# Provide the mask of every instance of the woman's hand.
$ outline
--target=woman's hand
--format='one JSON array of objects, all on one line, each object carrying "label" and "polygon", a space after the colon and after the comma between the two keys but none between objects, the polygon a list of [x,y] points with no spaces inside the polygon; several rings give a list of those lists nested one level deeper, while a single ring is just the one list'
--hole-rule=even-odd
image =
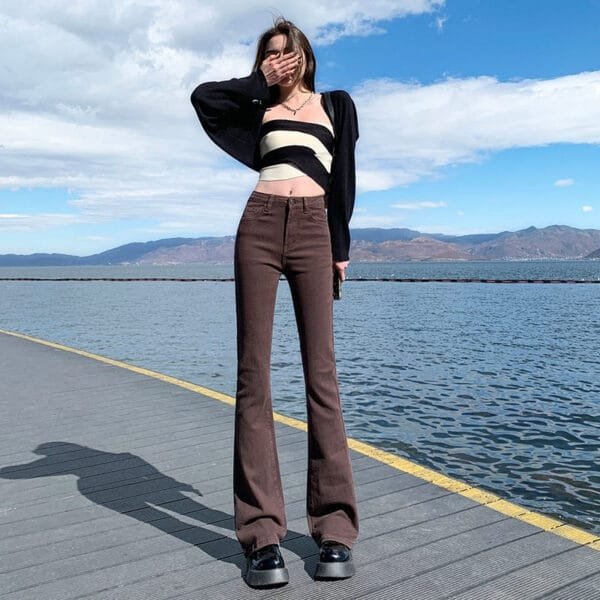
[{"label": "woman's hand", "polygon": [[340,281],[344,281],[345,279],[345,270],[349,263],[349,261],[344,261],[340,262],[335,262],[333,263],[334,269],[338,271]]},{"label": "woman's hand", "polygon": [[291,52],[277,57],[270,55],[261,63],[260,68],[264,74],[269,87],[291,76],[300,64],[300,58],[298,52]]}]

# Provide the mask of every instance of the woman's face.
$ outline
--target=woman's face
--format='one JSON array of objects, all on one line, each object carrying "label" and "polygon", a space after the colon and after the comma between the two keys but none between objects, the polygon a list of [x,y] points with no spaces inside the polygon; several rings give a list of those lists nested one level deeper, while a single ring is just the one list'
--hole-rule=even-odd
[{"label": "woman's face", "polygon": [[[278,34],[270,38],[265,48],[264,58],[273,57],[278,58],[294,49],[287,44],[287,37],[283,34]],[[305,56],[301,47],[296,50],[300,53],[301,62],[296,70],[285,79],[281,81],[277,84],[283,87],[293,86],[296,81],[301,81],[305,71],[306,66],[305,61]]]}]

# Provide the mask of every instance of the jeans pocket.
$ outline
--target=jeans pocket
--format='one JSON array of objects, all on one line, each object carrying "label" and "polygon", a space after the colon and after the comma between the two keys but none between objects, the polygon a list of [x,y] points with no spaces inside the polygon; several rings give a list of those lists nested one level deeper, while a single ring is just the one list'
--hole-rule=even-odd
[{"label": "jeans pocket", "polygon": [[254,220],[264,212],[264,202],[260,201],[252,200],[247,203],[242,214],[241,219],[242,221]]}]

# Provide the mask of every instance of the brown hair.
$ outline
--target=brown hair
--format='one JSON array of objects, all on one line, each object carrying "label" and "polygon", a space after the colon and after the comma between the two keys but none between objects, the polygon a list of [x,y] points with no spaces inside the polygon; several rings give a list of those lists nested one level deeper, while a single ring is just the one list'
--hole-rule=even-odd
[{"label": "brown hair", "polygon": [[[262,33],[257,43],[256,56],[252,71],[257,71],[265,58],[264,54],[269,40],[276,35],[282,34],[287,37],[285,52],[303,50],[306,62],[305,72],[302,79],[302,82],[305,88],[311,91],[315,92],[315,82],[316,60],[310,42],[302,31],[292,22],[286,19],[281,15],[274,20],[274,25]],[[278,89],[278,85],[273,85],[272,88]],[[298,82],[297,75],[294,84]],[[278,96],[278,91],[274,96]]]}]

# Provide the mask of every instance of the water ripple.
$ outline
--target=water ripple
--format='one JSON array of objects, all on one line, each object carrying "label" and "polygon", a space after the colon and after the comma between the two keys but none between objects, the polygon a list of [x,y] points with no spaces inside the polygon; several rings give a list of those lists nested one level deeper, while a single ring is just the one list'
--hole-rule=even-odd
[{"label": "water ripple", "polygon": [[[541,285],[347,282],[343,300],[334,304],[338,378],[348,434],[531,508],[600,534],[600,442],[600,364],[598,346],[600,285]],[[1,326],[131,362],[235,395],[236,368],[234,283],[145,283],[2,282],[0,292]],[[284,281],[278,291],[272,355],[273,409],[306,420],[304,380],[292,300]],[[468,276],[475,266],[451,264],[441,276]],[[443,266],[403,264],[401,277],[419,268],[426,274]],[[487,278],[492,271],[526,270],[518,265],[485,266]],[[558,279],[570,265],[554,265]],[[531,270],[551,270],[551,265],[531,266]],[[368,267],[375,272],[388,267]]]}]

